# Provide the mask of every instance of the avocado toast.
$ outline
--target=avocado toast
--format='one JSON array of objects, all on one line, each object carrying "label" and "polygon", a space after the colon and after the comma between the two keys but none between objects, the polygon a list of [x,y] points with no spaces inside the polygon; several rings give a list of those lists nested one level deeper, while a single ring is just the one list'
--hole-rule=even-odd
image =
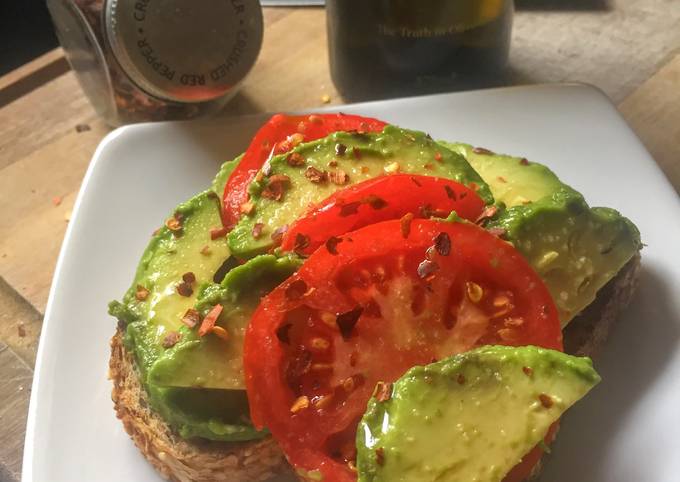
[{"label": "avocado toast", "polygon": [[[564,330],[565,347],[569,353],[588,354],[604,339],[609,325],[628,301],[635,285],[640,237],[632,224],[616,212],[591,210],[579,194],[563,184],[546,168],[522,159],[495,155],[487,150],[435,142],[421,133],[377,125],[374,132],[358,123],[357,128],[331,133],[315,140],[289,134],[289,148],[272,156],[247,185],[249,198],[240,207],[240,219],[229,233],[222,228],[219,198],[228,177],[240,159],[225,164],[211,189],[178,208],[154,237],[141,262],[134,283],[122,303],[112,303],[110,312],[121,321],[112,345],[111,373],[116,410],[139,447],[162,473],[177,480],[256,480],[287,470],[285,459],[267,433],[252,428],[240,360],[247,323],[262,297],[297,270],[306,258],[304,235],[289,253],[274,249],[289,228],[310,209],[334,193],[379,176],[399,175],[428,176],[456,181],[474,191],[486,208],[475,222],[515,245],[545,282],[555,302]],[[348,212],[374,209],[381,202],[375,200],[338,206]],[[448,217],[435,209],[419,217]],[[543,237],[539,228],[547,226],[551,231]],[[244,265],[234,262],[234,252],[240,260],[248,260]],[[318,116],[310,116],[309,123],[318,123]]]}]

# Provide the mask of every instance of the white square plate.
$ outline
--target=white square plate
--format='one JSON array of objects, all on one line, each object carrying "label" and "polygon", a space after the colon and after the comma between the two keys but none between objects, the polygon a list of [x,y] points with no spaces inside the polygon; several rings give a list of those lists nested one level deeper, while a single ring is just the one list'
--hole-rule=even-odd
[{"label": "white square plate", "polygon": [[[367,103],[342,107],[343,111],[377,117],[401,126],[429,132],[434,138],[461,140],[499,152],[518,154],[550,166],[562,179],[582,192],[591,204],[616,207],[636,223],[647,246],[643,252],[643,272],[640,290],[596,363],[604,381],[567,414],[541,480],[556,482],[604,482],[677,481],[680,473],[680,313],[680,204],[678,195],[606,97],[594,88],[577,85],[553,85],[490,90]],[[158,477],[135,448],[113,413],[107,371],[109,343],[116,322],[106,314],[107,302],[122,295],[132,279],[137,262],[152,232],[179,202],[208,186],[220,163],[242,151],[265,116],[198,123],[167,123],[134,125],[115,130],[102,141],[87,172],[62,249],[49,298],[38,355],[27,430],[23,470],[23,482],[159,481]]]}]

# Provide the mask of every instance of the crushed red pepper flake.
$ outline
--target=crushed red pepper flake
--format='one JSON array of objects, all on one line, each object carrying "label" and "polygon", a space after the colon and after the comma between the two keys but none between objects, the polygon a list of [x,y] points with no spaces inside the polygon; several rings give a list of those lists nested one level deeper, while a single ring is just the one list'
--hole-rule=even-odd
[{"label": "crushed red pepper flake", "polygon": [[229,339],[229,335],[228,331],[224,328],[216,325],[211,329],[211,333],[215,335],[224,341],[228,341]]},{"label": "crushed red pepper flake", "polygon": [[255,223],[252,229],[252,235],[254,239],[258,239],[261,237],[263,229],[264,229],[264,224],[262,223]]},{"label": "crushed red pepper flake", "polygon": [[476,224],[479,224],[484,221],[490,218],[491,218],[496,214],[498,210],[497,206],[494,205],[490,206],[486,206],[482,212],[475,221]]},{"label": "crushed red pepper flake", "polygon": [[423,185],[414,177],[410,177],[411,181],[418,187],[420,187]]},{"label": "crushed red pepper flake", "polygon": [[435,161],[439,162],[443,162],[442,161],[443,158],[441,153],[440,152],[436,152],[434,156]]},{"label": "crushed red pepper flake", "polygon": [[356,160],[360,160],[362,158],[362,154],[361,150],[357,147],[355,147],[351,150],[353,151],[353,155]]},{"label": "crushed red pepper flake", "polygon": [[427,279],[433,276],[439,269],[439,265],[434,261],[427,259],[421,262],[418,266],[417,271],[418,276],[422,279]]},{"label": "crushed red pepper flake", "polygon": [[485,148],[481,147],[474,147],[472,150],[475,154],[492,155],[494,154],[494,152]]},{"label": "crushed red pepper flake", "polygon": [[457,200],[457,196],[455,191],[452,187],[448,185],[444,185],[444,189],[446,193],[448,198],[454,200],[454,201]]},{"label": "crushed red pepper flake", "polygon": [[277,174],[270,177],[267,185],[265,189],[261,193],[263,197],[269,199],[277,201],[281,201],[287,185],[290,183],[290,179],[287,175],[281,174]]},{"label": "crushed red pepper flake", "polygon": [[539,394],[539,399],[543,407],[548,409],[552,407],[554,403],[552,398],[548,395],[544,393]]},{"label": "crushed red pepper flake", "polygon": [[338,166],[338,161],[334,159],[328,162],[328,167],[329,167],[333,168]]},{"label": "crushed red pepper flake", "polygon": [[284,225],[279,227],[275,229],[271,236],[271,238],[274,242],[279,243],[280,243],[283,236],[287,231],[288,229],[288,225],[286,224]]},{"label": "crushed red pepper flake", "polygon": [[339,170],[331,171],[328,175],[330,181],[334,184],[338,185],[342,185],[346,184],[349,180],[349,176],[344,170],[338,169]]},{"label": "crushed red pepper flake", "polygon": [[182,280],[186,283],[193,284],[196,280],[195,274],[192,272],[187,272],[182,275]]},{"label": "crushed red pepper flake", "polygon": [[385,462],[384,455],[384,449],[383,447],[379,447],[375,449],[376,461],[377,465],[382,466],[383,466]]},{"label": "crushed red pepper flake", "polygon": [[290,409],[291,413],[295,414],[296,413],[300,412],[300,411],[308,408],[310,404],[310,402],[308,397],[303,395],[297,398],[292,405]]},{"label": "crushed red pepper flake", "polygon": [[498,181],[502,183],[507,183],[507,180],[502,176],[497,176]]},{"label": "crushed red pepper flake", "polygon": [[529,162],[527,158],[521,158],[519,162],[520,164],[524,166],[529,165]]},{"label": "crushed red pepper flake", "polygon": [[375,210],[379,210],[384,208],[388,206],[388,204],[385,200],[374,194],[370,194],[365,199],[364,197],[363,202],[371,206]]},{"label": "crushed red pepper flake", "polygon": [[378,381],[375,388],[373,397],[379,402],[384,402],[390,400],[392,396],[392,391],[393,387],[391,383],[387,383],[382,381]]},{"label": "crushed red pepper flake", "polygon": [[241,204],[240,208],[240,212],[243,214],[248,215],[254,212],[255,208],[255,204],[251,201],[248,201]]},{"label": "crushed red pepper flake", "polygon": [[352,215],[357,214],[359,206],[361,205],[361,201],[354,201],[356,202],[347,203],[340,205],[340,211],[339,216],[344,217]]},{"label": "crushed red pepper flake", "polygon": [[135,298],[139,301],[145,301],[148,296],[150,292],[149,290],[140,284],[139,283],[136,287]]},{"label": "crushed red pepper flake", "polygon": [[181,338],[181,334],[175,331],[169,331],[165,336],[162,341],[162,346],[167,349],[172,347],[177,344],[180,340]]},{"label": "crushed red pepper flake", "polygon": [[277,328],[276,333],[278,340],[282,343],[286,344],[290,344],[290,330],[292,327],[292,323],[285,323]]},{"label": "crushed red pepper flake", "polygon": [[180,282],[177,286],[176,290],[179,295],[185,297],[190,297],[193,293],[193,289],[191,285],[191,284],[184,282]]},{"label": "crushed red pepper flake", "polygon": [[320,170],[312,166],[308,166],[305,172],[305,177],[309,180],[314,183],[321,183],[325,182],[328,178],[328,173],[324,170]]},{"label": "crushed red pepper flake", "polygon": [[409,236],[410,232],[411,224],[414,217],[413,213],[406,213],[400,220],[400,225],[402,237],[405,239]]},{"label": "crushed red pepper flake", "polygon": [[441,232],[434,238],[434,246],[438,254],[442,256],[449,256],[451,249],[451,240],[449,235],[445,232]]},{"label": "crushed red pepper flake", "polygon": [[354,329],[354,328],[363,312],[364,308],[358,305],[356,308],[347,312],[337,315],[336,319],[336,323],[344,340],[346,340],[350,338]]},{"label": "crushed red pepper flake", "polygon": [[285,291],[285,295],[288,300],[292,301],[296,301],[302,298],[308,290],[308,287],[306,283],[303,279],[297,279],[288,285]]},{"label": "crushed red pepper flake", "polygon": [[208,245],[205,245],[201,248],[200,253],[201,254],[205,256],[210,255],[212,251]]},{"label": "crushed red pepper flake", "polygon": [[466,377],[462,374],[458,374],[457,379],[456,378],[457,383],[461,385],[465,384],[466,380]]},{"label": "crushed red pepper flake", "polygon": [[172,216],[165,221],[165,225],[169,230],[173,232],[177,232],[181,230],[182,229],[182,225],[181,220],[176,217],[178,216]]},{"label": "crushed red pepper flake", "polygon": [[201,338],[211,332],[224,307],[220,304],[216,304],[204,318],[199,329],[198,333]]},{"label": "crushed red pepper flake", "polygon": [[301,252],[310,245],[310,237],[302,233],[296,233],[294,244],[293,251],[297,252]]},{"label": "crushed red pepper flake", "polygon": [[183,324],[184,324],[190,328],[194,328],[200,321],[200,313],[196,310],[190,307],[185,313],[181,320]]},{"label": "crushed red pepper flake", "polygon": [[342,242],[342,238],[331,236],[332,237],[328,238],[325,244],[326,248],[330,254],[335,255],[339,254],[338,253],[337,249],[337,245]]},{"label": "crushed red pepper flake", "polygon": [[434,166],[431,163],[427,163],[423,165],[423,168],[427,170],[432,170]]},{"label": "crushed red pepper flake", "polygon": [[298,152],[292,152],[287,156],[286,161],[289,166],[297,167],[305,164],[305,158]]},{"label": "crushed red pepper flake", "polygon": [[335,147],[335,151],[336,155],[340,156],[344,156],[346,152],[347,148],[347,146],[341,143],[337,143]]},{"label": "crushed red pepper flake", "polygon": [[52,200],[52,203],[55,207],[60,205],[62,202],[62,197],[60,196],[54,196]]},{"label": "crushed red pepper flake", "polygon": [[229,230],[225,227],[218,227],[210,229],[210,237],[213,241],[220,238],[225,237]]},{"label": "crushed red pepper flake", "polygon": [[24,323],[19,323],[17,326],[17,333],[20,338],[22,338],[26,336],[26,330],[24,325],[22,324]]},{"label": "crushed red pepper flake", "polygon": [[525,366],[522,369],[523,373],[528,376],[531,377],[533,374],[533,370],[531,367]]}]

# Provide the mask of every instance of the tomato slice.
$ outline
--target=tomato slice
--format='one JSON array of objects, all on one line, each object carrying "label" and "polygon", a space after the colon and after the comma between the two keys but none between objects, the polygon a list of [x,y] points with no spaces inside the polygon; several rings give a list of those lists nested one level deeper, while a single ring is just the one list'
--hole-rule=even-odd
[{"label": "tomato slice", "polygon": [[[542,458],[544,450],[540,445],[537,445],[527,454],[523,457],[519,464],[514,467],[504,478],[502,482],[524,482],[529,478],[534,468]],[[550,428],[543,441],[546,445],[550,445],[555,439],[559,425],[559,421],[556,421]]]},{"label": "tomato slice", "polygon": [[245,339],[244,366],[252,419],[257,427],[268,427],[294,466],[304,471],[316,471],[326,482],[356,480],[351,468],[355,455],[354,443],[357,424],[378,381],[393,382],[409,368],[487,344],[533,345],[562,350],[562,336],[555,304],[541,279],[513,247],[474,224],[415,219],[405,231],[399,219],[373,224],[344,235],[332,250],[322,246],[311,255],[299,271],[264,298],[252,318]]},{"label": "tomato slice", "polygon": [[473,221],[479,217],[484,208],[484,201],[471,189],[454,181],[438,177],[404,174],[395,174],[367,180],[334,193],[309,211],[289,228],[282,240],[282,249],[287,251],[294,250],[301,254],[310,254],[329,239],[370,224],[391,219],[398,219],[411,212],[415,218],[428,218],[432,216],[447,217],[453,210],[462,218]]},{"label": "tomato slice", "polygon": [[334,132],[340,131],[380,132],[387,124],[376,119],[354,115],[337,113],[289,116],[282,114],[276,114],[257,131],[240,162],[228,179],[223,196],[223,224],[229,228],[233,227],[241,216],[241,207],[247,200],[248,196],[247,189],[258,171],[271,156],[289,151],[297,144],[322,138]]}]

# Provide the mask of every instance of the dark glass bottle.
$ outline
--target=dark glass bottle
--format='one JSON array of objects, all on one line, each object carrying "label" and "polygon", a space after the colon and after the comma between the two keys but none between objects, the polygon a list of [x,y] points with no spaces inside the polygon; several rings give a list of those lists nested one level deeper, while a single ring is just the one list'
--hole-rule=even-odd
[{"label": "dark glass bottle", "polygon": [[471,88],[495,83],[507,61],[510,43],[513,9],[513,0],[326,0],[329,55],[332,77],[337,89],[348,99],[377,98]]}]

